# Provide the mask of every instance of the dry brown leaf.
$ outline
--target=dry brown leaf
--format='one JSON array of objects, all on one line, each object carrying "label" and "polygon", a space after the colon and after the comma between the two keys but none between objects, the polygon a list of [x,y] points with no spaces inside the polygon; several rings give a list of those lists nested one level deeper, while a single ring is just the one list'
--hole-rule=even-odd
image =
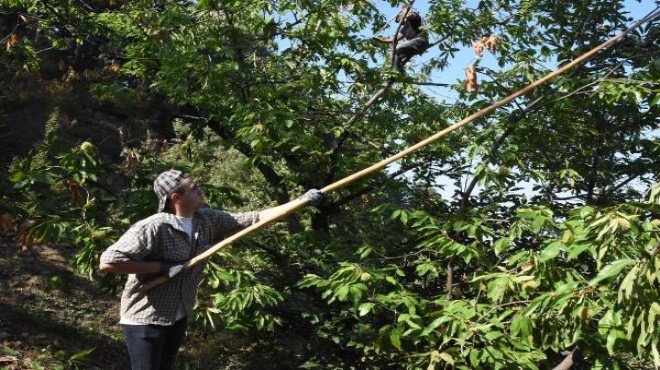
[{"label": "dry brown leaf", "polygon": [[12,33],[9,37],[6,46],[6,50],[7,52],[11,51],[14,46],[19,42],[19,36],[14,33]]},{"label": "dry brown leaf", "polygon": [[71,193],[71,203],[75,205],[81,205],[85,203],[87,198],[87,192],[79,183],[74,180],[70,178],[66,178],[62,180],[63,184],[67,190]]},{"label": "dry brown leaf", "polygon": [[8,213],[3,213],[5,214],[0,215],[0,234],[5,235],[10,234],[14,229],[14,219],[12,215]]},{"label": "dry brown leaf", "polygon": [[65,132],[71,133],[76,125],[77,125],[77,120],[65,113],[61,113],[60,116],[60,125]]},{"label": "dry brown leaf", "polygon": [[19,244],[23,247],[31,247],[34,243],[34,242],[37,237],[36,235],[30,235],[30,229],[36,224],[36,220],[26,220],[20,224],[18,228],[19,238]]},{"label": "dry brown leaf", "polygon": [[490,50],[489,51],[494,54],[496,51],[498,43],[498,35],[492,34],[489,36],[483,37],[479,40],[473,42],[472,47],[477,57],[482,58],[483,54],[484,49]]},{"label": "dry brown leaf", "polygon": [[71,66],[68,66],[68,70],[66,74],[63,79],[65,83],[71,82],[77,78],[77,73],[75,69]]},{"label": "dry brown leaf", "polygon": [[107,69],[109,72],[114,73],[118,72],[119,71],[121,66],[119,63],[115,62],[114,62],[108,66]]},{"label": "dry brown leaf", "polygon": [[467,67],[465,71],[466,77],[465,87],[467,91],[477,91],[478,89],[478,85],[476,73],[475,69],[473,65],[471,65]]},{"label": "dry brown leaf", "polygon": [[494,54],[496,52],[498,43],[498,35],[492,34],[488,37],[486,37],[482,38],[483,45],[492,53]]},{"label": "dry brown leaf", "polygon": [[133,150],[128,150],[130,151],[126,152],[122,166],[123,169],[128,172],[133,172],[137,167],[139,163],[139,157],[137,153]]},{"label": "dry brown leaf", "polygon": [[483,55],[483,51],[485,47],[484,43],[483,45],[483,37],[482,40],[473,41],[472,46],[474,52],[477,57],[481,58]]}]

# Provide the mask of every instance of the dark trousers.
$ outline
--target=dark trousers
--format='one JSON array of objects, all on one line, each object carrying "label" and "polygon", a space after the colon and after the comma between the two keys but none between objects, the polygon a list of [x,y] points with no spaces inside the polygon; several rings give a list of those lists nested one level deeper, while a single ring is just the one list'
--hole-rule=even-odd
[{"label": "dark trousers", "polygon": [[403,41],[397,44],[394,59],[394,64],[400,72],[404,72],[403,66],[414,56],[424,53],[429,46],[428,40],[423,37],[418,37],[413,39]]},{"label": "dark trousers", "polygon": [[187,318],[179,319],[173,326],[149,325],[121,325],[125,336],[128,348],[132,370],[169,370],[173,368],[175,357],[184,339],[187,326]]}]

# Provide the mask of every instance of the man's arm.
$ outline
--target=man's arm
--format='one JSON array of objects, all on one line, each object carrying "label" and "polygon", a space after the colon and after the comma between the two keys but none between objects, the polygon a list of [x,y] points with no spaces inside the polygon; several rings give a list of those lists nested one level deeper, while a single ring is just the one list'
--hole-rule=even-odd
[{"label": "man's arm", "polygon": [[101,271],[114,273],[117,274],[139,274],[160,273],[163,268],[163,263],[156,261],[124,261],[126,262],[108,263],[100,263],[99,268]]},{"label": "man's arm", "polygon": [[127,262],[109,263],[101,263],[99,267],[101,271],[109,272],[119,274],[156,274],[165,275],[171,279],[176,275],[185,269],[185,262],[171,262],[149,261],[125,261]]},{"label": "man's arm", "polygon": [[286,204],[262,210],[258,212],[260,221],[275,217],[283,212],[287,212],[287,208],[290,208],[290,204]]},{"label": "man's arm", "polygon": [[[373,39],[379,42],[384,43],[393,43],[393,38],[386,38],[374,37]],[[397,36],[397,41],[402,39],[404,37],[403,33],[399,32]]]},{"label": "man's arm", "polygon": [[[285,213],[291,210],[291,201],[289,203],[259,211],[259,220],[264,220],[275,217],[283,213]],[[308,191],[298,199],[303,198],[308,199],[308,204],[314,206],[318,206],[322,202],[324,195],[320,190],[316,189],[311,189]]]}]

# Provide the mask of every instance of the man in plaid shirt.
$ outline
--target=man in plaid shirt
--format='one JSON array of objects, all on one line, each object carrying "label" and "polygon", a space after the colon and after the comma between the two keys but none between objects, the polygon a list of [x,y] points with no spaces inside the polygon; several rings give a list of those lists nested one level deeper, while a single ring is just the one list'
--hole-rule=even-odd
[{"label": "man in plaid shirt", "polygon": [[[185,263],[228,236],[263,219],[277,215],[285,205],[257,212],[231,213],[205,207],[203,192],[186,173],[173,169],[161,173],[154,182],[154,189],[159,199],[158,213],[136,223],[114,244],[101,254],[100,270],[120,274],[129,274],[121,299],[121,315],[120,322],[126,338],[132,370],[170,370],[186,332],[187,318],[192,312],[196,299],[197,288],[202,278],[204,263],[184,270]],[[172,280],[145,292],[138,291],[141,285],[166,274]],[[302,196],[309,199],[309,204],[318,205],[322,199],[322,192],[312,189]]]}]

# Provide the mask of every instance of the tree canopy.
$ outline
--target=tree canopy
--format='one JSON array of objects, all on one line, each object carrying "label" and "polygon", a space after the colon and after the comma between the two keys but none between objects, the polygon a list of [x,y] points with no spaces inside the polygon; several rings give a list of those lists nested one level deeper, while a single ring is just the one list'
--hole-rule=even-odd
[{"label": "tree canopy", "polygon": [[[657,20],[652,20],[577,68],[382,171],[328,195],[321,206],[307,209],[213,257],[206,268],[207,277],[196,312],[198,325],[206,325],[210,336],[220,330],[236,330],[251,338],[262,338],[259,346],[287,346],[274,368],[401,369],[552,368],[564,360],[588,368],[660,368],[660,245],[659,124],[660,36]],[[254,209],[287,202],[311,188],[321,188],[424,139],[581,55],[634,22],[621,1],[429,1],[424,26],[438,43],[408,64],[406,75],[392,71],[388,48],[370,38],[388,24],[388,12],[401,7],[399,1],[139,0],[3,0],[0,7],[2,125],[19,138],[22,124],[39,126],[43,133],[28,152],[7,141],[0,208],[19,224],[22,244],[56,240],[80,246],[74,263],[82,273],[116,286],[119,282],[96,272],[99,254],[136,221],[156,210],[151,184],[158,171],[174,166],[186,169],[204,185],[210,205],[231,210]],[[468,90],[462,76],[449,76],[456,53],[473,46],[476,52]],[[424,87],[443,83],[448,99]],[[365,103],[382,88],[379,100],[365,110]]]}]

